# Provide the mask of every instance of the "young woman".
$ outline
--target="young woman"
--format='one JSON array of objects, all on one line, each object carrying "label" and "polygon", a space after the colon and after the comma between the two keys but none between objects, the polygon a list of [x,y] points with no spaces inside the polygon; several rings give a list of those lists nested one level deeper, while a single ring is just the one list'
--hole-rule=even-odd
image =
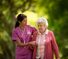
[{"label": "young woman", "polygon": [[12,38],[14,43],[15,41],[16,47],[15,55],[16,53],[15,59],[32,59],[32,55],[33,51],[30,49],[30,45],[29,42],[31,41],[32,33],[34,32],[35,28],[31,27],[32,26],[27,25],[27,18],[24,14],[20,14],[17,16],[17,20],[15,26],[15,27],[12,32]]},{"label": "young woman", "polygon": [[53,32],[48,29],[48,24],[47,19],[40,17],[42,18],[38,18],[40,19],[37,21],[38,30],[37,31],[33,33],[33,40],[36,41],[35,45],[34,46],[33,59],[54,59],[53,55],[55,54],[56,59],[59,59],[59,53],[58,48],[55,37],[53,33]]}]

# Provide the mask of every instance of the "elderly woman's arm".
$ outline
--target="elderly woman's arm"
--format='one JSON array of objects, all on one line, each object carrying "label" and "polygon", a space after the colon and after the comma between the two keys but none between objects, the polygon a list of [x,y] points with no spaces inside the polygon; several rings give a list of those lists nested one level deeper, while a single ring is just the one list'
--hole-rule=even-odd
[{"label": "elderly woman's arm", "polygon": [[53,50],[55,54],[56,58],[56,59],[60,59],[59,55],[59,51],[57,43],[53,32],[51,32],[52,42],[51,40]]}]

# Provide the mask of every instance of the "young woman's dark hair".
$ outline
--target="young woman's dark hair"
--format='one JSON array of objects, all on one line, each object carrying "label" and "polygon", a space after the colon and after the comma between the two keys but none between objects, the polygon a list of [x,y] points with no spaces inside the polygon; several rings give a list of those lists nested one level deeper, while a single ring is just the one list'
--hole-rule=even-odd
[{"label": "young woman's dark hair", "polygon": [[16,20],[15,28],[19,26],[20,23],[18,22],[21,22],[25,19],[23,18],[27,18],[27,16],[23,14],[19,14],[17,17],[17,22]]}]

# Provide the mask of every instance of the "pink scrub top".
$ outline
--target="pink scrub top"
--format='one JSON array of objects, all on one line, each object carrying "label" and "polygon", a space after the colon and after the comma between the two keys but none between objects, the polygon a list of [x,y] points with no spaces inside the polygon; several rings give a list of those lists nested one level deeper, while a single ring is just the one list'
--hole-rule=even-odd
[{"label": "pink scrub top", "polygon": [[[24,32],[21,28],[20,30],[20,27],[18,27],[14,29],[13,28],[12,35],[12,40],[15,41],[18,39],[20,39],[21,42],[25,43],[31,41],[31,36],[34,31],[35,30],[37,30],[35,28],[28,25],[23,29],[25,29]],[[18,46],[16,46],[15,55],[15,59],[32,59],[32,55],[33,51],[29,49],[29,46],[22,47]]]}]

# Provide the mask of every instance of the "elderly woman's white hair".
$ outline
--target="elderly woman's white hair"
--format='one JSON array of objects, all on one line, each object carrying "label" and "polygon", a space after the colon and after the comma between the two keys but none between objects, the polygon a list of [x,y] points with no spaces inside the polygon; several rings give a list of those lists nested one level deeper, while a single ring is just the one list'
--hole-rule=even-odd
[{"label": "elderly woman's white hair", "polygon": [[43,22],[41,23],[45,23],[48,28],[48,22],[46,18],[42,17],[37,20],[37,24]]}]

